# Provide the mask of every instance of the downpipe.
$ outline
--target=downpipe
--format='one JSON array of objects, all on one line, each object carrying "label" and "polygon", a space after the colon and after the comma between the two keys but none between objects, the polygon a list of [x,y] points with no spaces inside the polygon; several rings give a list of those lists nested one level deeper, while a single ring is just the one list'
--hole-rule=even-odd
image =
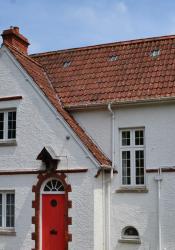
[{"label": "downpipe", "polygon": [[115,114],[111,107],[111,103],[108,104],[108,109],[111,114],[112,118],[112,133],[111,137],[112,151],[112,162],[111,177],[111,181],[113,177],[113,172],[115,165]]},{"label": "downpipe", "polygon": [[102,172],[102,200],[103,198],[102,203],[103,216],[104,214],[103,219],[103,250],[106,250],[106,216],[107,218],[106,213],[106,197],[105,182],[105,173],[103,169]]},{"label": "downpipe", "polygon": [[108,104],[108,109],[111,114],[112,124],[111,142],[112,148],[112,165],[110,173],[110,179],[108,180],[107,187],[107,206],[107,214],[108,212],[107,221],[107,250],[111,250],[111,184],[113,177],[113,173],[115,162],[115,129],[115,114],[111,107],[111,103]]},{"label": "downpipe", "polygon": [[161,224],[161,181],[163,180],[162,173],[162,169],[160,168],[159,167],[158,174],[159,175],[155,176],[155,181],[157,181],[158,185],[158,198],[157,196],[158,200],[157,198],[158,202],[158,250],[162,250],[162,239]]}]

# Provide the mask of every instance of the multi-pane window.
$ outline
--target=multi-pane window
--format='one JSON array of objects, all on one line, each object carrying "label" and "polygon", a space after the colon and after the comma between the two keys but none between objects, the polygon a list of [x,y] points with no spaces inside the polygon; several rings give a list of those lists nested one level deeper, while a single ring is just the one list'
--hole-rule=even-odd
[{"label": "multi-pane window", "polygon": [[131,183],[131,158],[130,151],[122,151],[122,182],[123,184],[127,184],[130,185]]},{"label": "multi-pane window", "polygon": [[145,173],[144,175],[145,170],[144,161],[145,163],[144,152],[144,129],[140,128],[135,128],[137,129],[128,129],[122,130],[120,131],[121,137],[120,135],[121,140],[120,141],[121,161],[121,169],[122,181],[122,185],[144,185],[145,183]]},{"label": "multi-pane window", "polygon": [[15,206],[15,198],[13,193],[7,193],[6,196],[6,227],[14,227],[14,222]]},{"label": "multi-pane window", "polygon": [[0,192],[0,228],[14,228],[15,226],[15,196],[14,192],[4,191],[2,192]]},{"label": "multi-pane window", "polygon": [[8,139],[12,139],[16,138],[16,113],[15,111],[11,111],[9,112],[8,113]]},{"label": "multi-pane window", "polygon": [[16,111],[14,110],[10,110],[12,111],[0,111],[0,140],[8,140],[15,139],[16,137]]}]

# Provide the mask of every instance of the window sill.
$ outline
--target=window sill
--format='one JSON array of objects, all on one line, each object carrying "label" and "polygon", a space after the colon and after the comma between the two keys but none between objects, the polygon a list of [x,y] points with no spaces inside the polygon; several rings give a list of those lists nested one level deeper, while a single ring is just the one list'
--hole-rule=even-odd
[{"label": "window sill", "polygon": [[0,229],[0,236],[16,236],[16,234],[15,229]]},{"label": "window sill", "polygon": [[141,244],[141,240],[139,239],[119,239],[118,242],[121,243],[134,244]]},{"label": "window sill", "polygon": [[0,147],[5,146],[16,146],[17,144],[17,143],[16,139],[12,139],[14,140],[4,140],[0,141]]},{"label": "window sill", "polygon": [[115,193],[148,193],[148,189],[144,186],[142,187],[121,187],[115,191],[117,192]]}]

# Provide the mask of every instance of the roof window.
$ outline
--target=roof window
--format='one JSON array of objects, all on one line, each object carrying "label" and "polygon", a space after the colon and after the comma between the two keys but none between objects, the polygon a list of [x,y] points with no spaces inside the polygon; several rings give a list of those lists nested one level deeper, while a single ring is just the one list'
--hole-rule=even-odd
[{"label": "roof window", "polygon": [[63,67],[66,68],[70,66],[71,65],[71,61],[66,61],[63,63]]},{"label": "roof window", "polygon": [[160,50],[158,49],[154,50],[151,52],[151,57],[156,57],[160,55]]},{"label": "roof window", "polygon": [[117,55],[113,55],[109,57],[109,61],[115,61],[119,58],[118,57]]}]

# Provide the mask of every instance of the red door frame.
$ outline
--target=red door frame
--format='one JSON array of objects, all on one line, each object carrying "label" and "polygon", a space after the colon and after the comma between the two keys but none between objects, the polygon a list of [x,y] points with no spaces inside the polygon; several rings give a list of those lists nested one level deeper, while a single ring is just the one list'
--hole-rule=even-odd
[{"label": "red door frame", "polygon": [[35,231],[36,232],[32,233],[32,240],[36,241],[35,242],[35,247],[30,250],[41,250],[40,248],[41,230],[40,225],[41,225],[40,221],[41,209],[42,209],[41,204],[41,198],[40,200],[41,194],[41,189],[43,184],[47,179],[51,179],[52,178],[57,179],[61,181],[64,187],[65,191],[65,238],[66,246],[64,250],[68,250],[68,242],[71,241],[72,241],[72,236],[68,231],[68,225],[71,225],[72,223],[72,218],[70,217],[68,217],[68,209],[72,207],[72,201],[68,200],[68,193],[72,191],[70,185],[66,183],[65,178],[66,180],[66,175],[63,173],[60,174],[56,173],[47,173],[47,172],[44,174],[40,174],[37,176],[38,180],[37,184],[32,186],[32,191],[35,195],[35,199],[32,202],[32,208],[36,209],[35,210],[35,216],[32,217],[32,224],[36,225],[35,226]]}]

